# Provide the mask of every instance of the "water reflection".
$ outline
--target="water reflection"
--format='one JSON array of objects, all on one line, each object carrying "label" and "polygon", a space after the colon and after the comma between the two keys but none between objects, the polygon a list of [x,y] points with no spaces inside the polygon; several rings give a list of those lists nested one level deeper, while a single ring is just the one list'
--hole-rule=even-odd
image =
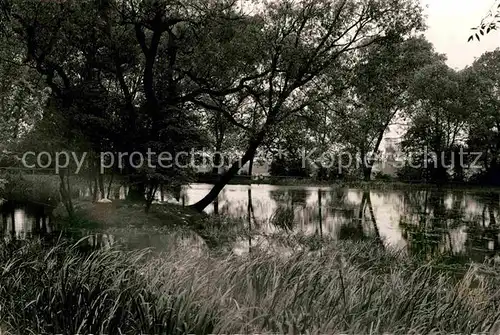
[{"label": "water reflection", "polygon": [[9,239],[25,239],[34,236],[49,234],[54,230],[51,214],[52,209],[44,206],[10,203],[8,202],[1,205],[0,236],[2,238]]},{"label": "water reflection", "polygon": [[[499,193],[482,191],[442,190],[433,188],[418,190],[395,190],[387,191],[344,188],[276,186],[266,185],[228,185],[219,196],[214,207],[206,208],[208,213],[228,214],[237,217],[246,217],[249,226],[266,234],[282,231],[329,236],[337,239],[376,240],[382,246],[392,246],[403,248],[412,254],[429,258],[437,255],[464,256],[471,260],[478,261],[497,255],[500,250],[499,203]],[[211,185],[203,184],[195,184],[184,188],[182,192],[187,200],[185,204],[191,204],[202,198],[210,189]],[[249,248],[253,241],[248,241]]]},{"label": "water reflection", "polygon": [[[207,213],[229,215],[244,219],[249,232],[260,232],[267,235],[279,232],[292,233],[300,232],[309,235],[329,236],[336,239],[375,240],[382,247],[393,246],[403,249],[412,254],[428,258],[444,254],[479,261],[500,255],[500,224],[498,216],[500,209],[500,196],[499,192],[430,189],[376,190],[344,188],[275,186],[267,185],[227,185],[213,204],[206,209]],[[7,203],[3,205],[0,232],[3,238],[20,239],[29,237],[35,234],[47,234],[54,230],[49,210],[42,207],[22,206]],[[200,200],[212,187],[207,184],[195,184],[178,189],[172,194],[161,188],[156,195],[156,202],[174,202],[187,205]],[[116,235],[95,236],[96,241],[88,241],[92,245],[107,246],[115,243]],[[155,240],[155,236],[137,238],[137,246],[165,245],[165,241]],[[238,249],[250,251],[259,241],[246,236],[242,241],[238,241]],[[127,187],[113,189],[110,195],[120,199],[126,198]],[[84,197],[92,196],[86,189],[78,195]]]}]

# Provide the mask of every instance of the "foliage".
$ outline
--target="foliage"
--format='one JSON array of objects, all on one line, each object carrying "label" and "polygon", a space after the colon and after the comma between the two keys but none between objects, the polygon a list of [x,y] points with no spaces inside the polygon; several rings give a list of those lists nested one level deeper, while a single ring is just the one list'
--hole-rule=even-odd
[{"label": "foliage", "polygon": [[462,76],[441,62],[436,62],[423,68],[416,74],[410,90],[411,98],[414,103],[408,112],[411,120],[410,126],[404,137],[403,147],[406,151],[411,153],[414,159],[420,159],[419,167],[430,171],[430,180],[434,182],[444,182],[448,179],[447,168],[452,166],[450,154],[455,146],[464,140],[467,121],[467,112],[464,106],[464,97],[466,90]]},{"label": "foliage", "polygon": [[10,201],[18,202],[22,203],[27,202],[51,206],[55,206],[60,201],[59,184],[58,178],[55,177],[49,178],[45,176],[39,176],[21,175],[17,173],[9,173],[2,176],[3,186],[0,190],[0,197]]},{"label": "foliage", "polygon": [[[408,1],[398,1],[391,3],[380,1],[311,1],[296,3],[285,1],[277,3],[266,3],[259,17],[263,25],[259,39],[259,49],[253,51],[262,57],[251,74],[239,77],[242,90],[233,94],[233,101],[248,101],[247,105],[258,110],[250,119],[247,115],[234,114],[231,118],[233,124],[239,124],[242,129],[252,125],[249,141],[239,161],[234,163],[206,197],[193,206],[199,210],[208,206],[224,186],[238,172],[240,164],[245,164],[253,157],[261,144],[268,143],[284,124],[291,125],[298,119],[307,118],[314,113],[313,106],[323,98],[335,96],[344,89],[343,75],[332,78],[329,74],[334,73],[338,74],[352,67],[351,59],[358,51],[379,40],[385,39],[389,33],[405,35],[422,28],[421,11],[416,3]],[[258,115],[263,115],[258,121],[254,118]]]},{"label": "foliage", "polygon": [[482,153],[480,162],[483,166],[484,170],[484,182],[492,184],[498,184],[497,176],[499,169],[499,165],[498,161],[500,146],[500,136],[499,132],[500,120],[498,113],[498,107],[500,103],[497,90],[500,80],[497,70],[500,63],[500,49],[492,52],[487,52],[480,57],[469,67],[464,70],[464,74],[468,89],[468,93],[466,103],[469,114],[468,121],[468,134],[467,145],[470,151]]},{"label": "foliage", "polygon": [[48,94],[41,82],[41,78],[37,75],[36,71],[22,63],[22,50],[13,37],[0,34],[0,44],[1,42],[0,54],[0,142],[4,151],[8,145],[14,144],[22,138],[41,117],[43,104]]},{"label": "foliage", "polygon": [[[107,197],[99,152],[154,152],[137,168],[138,160],[115,162],[108,175],[121,173],[132,187],[131,197],[145,202],[147,211],[160,187],[176,193],[180,186],[194,180],[195,171],[187,166],[191,159],[184,156],[170,167],[159,167],[159,152],[169,152],[174,159],[178,153],[207,148],[210,152],[222,151],[238,158],[223,157],[230,168],[216,181],[213,190],[192,207],[202,212],[245,164],[250,164],[263,150],[274,154],[283,150],[284,158],[276,159],[271,167],[272,175],[308,176],[315,170],[320,180],[361,174],[369,180],[383,138],[393,123],[405,122],[409,125],[403,148],[422,159],[424,147],[446,156],[437,163],[451,164],[451,153],[459,148],[482,151],[488,157],[481,163],[491,176],[496,170],[496,76],[496,53],[486,54],[469,69],[459,72],[449,69],[430,43],[419,35],[425,28],[422,10],[417,0],[373,1],[295,1],[261,2],[241,5],[225,0],[210,1],[196,0],[184,4],[163,0],[63,1],[3,0],[2,5],[0,67],[2,91],[0,95],[3,141],[13,153],[48,151],[53,155],[58,151],[88,152],[87,163],[79,173],[87,177],[95,199]],[[342,173],[320,168],[316,156],[305,170],[297,165],[302,151],[316,149],[317,153],[346,152],[361,159],[361,171],[350,170]],[[442,170],[421,172],[428,180],[437,181],[450,177]],[[62,175],[63,199],[70,200],[66,176]],[[21,162],[8,157],[2,159],[2,165],[20,166]],[[466,172],[455,169],[453,179],[463,179]]]},{"label": "foliage", "polygon": [[176,333],[311,332],[396,333],[421,332],[458,332],[471,333],[496,331],[498,327],[495,305],[498,301],[497,283],[494,277],[483,277],[477,268],[470,268],[465,275],[458,277],[451,273],[434,271],[433,266],[413,263],[392,252],[383,251],[369,243],[344,242],[315,253],[296,251],[288,256],[255,251],[247,256],[211,255],[182,251],[155,256],[145,251],[126,252],[114,249],[87,251],[84,239],[76,245],[63,243],[47,249],[37,240],[23,245],[2,244],[0,251],[0,264],[4,270],[1,275],[0,290],[2,295],[0,321],[3,331],[16,333],[20,330],[36,333]]},{"label": "foliage", "polygon": [[292,157],[288,156],[286,157],[278,157],[274,159],[271,163],[269,172],[271,176],[275,176],[280,177],[284,176],[289,177],[310,177],[310,168],[308,165],[304,165],[302,159],[299,157]]},{"label": "foliage", "polygon": [[497,26],[500,21],[500,3],[496,0],[495,0],[492,6],[485,16],[481,21],[480,25],[471,29],[476,32],[471,34],[468,39],[468,43],[474,40],[474,36],[480,42],[480,36],[485,36],[483,35],[488,34],[492,31],[497,29]]}]

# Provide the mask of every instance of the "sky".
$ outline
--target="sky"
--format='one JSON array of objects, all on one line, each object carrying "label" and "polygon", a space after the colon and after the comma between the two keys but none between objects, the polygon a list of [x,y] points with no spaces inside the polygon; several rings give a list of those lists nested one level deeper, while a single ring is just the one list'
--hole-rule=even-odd
[{"label": "sky", "polygon": [[480,41],[467,42],[468,39],[472,32],[471,28],[478,26],[482,19],[494,4],[500,2],[493,0],[421,0],[422,6],[429,6],[424,10],[427,17],[428,30],[425,35],[429,41],[433,43],[436,51],[447,55],[448,59],[448,65],[453,68],[461,69],[470,64],[478,57],[486,51],[493,51],[500,46],[500,31],[493,31],[486,35],[481,37]]},{"label": "sky", "polygon": [[[447,58],[447,64],[451,67],[459,70],[473,63],[474,59],[479,57],[485,52],[494,50],[500,47],[500,31],[493,31],[486,35],[482,36],[480,41],[475,40],[468,43],[468,39],[472,32],[471,28],[478,26],[483,18],[494,5],[500,3],[500,0],[420,0],[427,16],[427,23],[428,29],[425,34],[427,38],[434,46],[435,50],[439,53],[446,54]],[[400,138],[404,133],[406,128],[395,125],[392,125],[384,138]]]}]

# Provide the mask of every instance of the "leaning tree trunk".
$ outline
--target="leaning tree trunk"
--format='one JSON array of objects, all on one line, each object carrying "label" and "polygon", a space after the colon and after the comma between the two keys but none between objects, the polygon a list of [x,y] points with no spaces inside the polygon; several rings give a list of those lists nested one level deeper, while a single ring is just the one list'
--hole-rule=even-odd
[{"label": "leaning tree trunk", "polygon": [[218,198],[217,196],[213,202],[214,210],[214,214],[217,215],[219,214],[219,203]]},{"label": "leaning tree trunk", "polygon": [[265,132],[262,130],[257,134],[255,138],[251,140],[247,149],[245,153],[241,158],[241,159],[233,163],[229,170],[222,174],[211,190],[206,196],[196,203],[190,206],[192,208],[200,212],[201,212],[214,201],[220,192],[227,184],[238,172],[242,166],[246,164],[255,154],[257,149],[261,143],[264,137]]},{"label": "leaning tree trunk", "polygon": [[377,140],[373,149],[373,156],[369,157],[364,156],[363,163],[363,172],[364,180],[366,181],[370,181],[374,164],[376,160],[375,157],[376,153],[378,153],[380,145],[382,141],[385,130],[388,126],[389,122],[387,122],[382,129],[381,127],[379,133]]}]

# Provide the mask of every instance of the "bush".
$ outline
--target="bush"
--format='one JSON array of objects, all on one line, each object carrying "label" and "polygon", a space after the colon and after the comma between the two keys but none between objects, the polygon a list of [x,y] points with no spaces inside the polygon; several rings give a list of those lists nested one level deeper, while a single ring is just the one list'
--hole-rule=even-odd
[{"label": "bush", "polygon": [[397,178],[402,181],[407,182],[425,182],[426,178],[425,177],[425,173],[423,169],[415,168],[408,165],[404,165],[402,168],[397,171]]},{"label": "bush", "polygon": [[394,179],[391,175],[380,172],[376,172],[374,176],[374,180],[383,181],[393,181]]},{"label": "bush", "polygon": [[3,186],[0,190],[0,197],[10,201],[19,202],[30,202],[54,206],[60,201],[59,188],[59,180],[58,176],[30,175],[26,175],[15,173],[6,173],[2,178],[4,181]]},{"label": "bush", "polygon": [[270,166],[270,170],[269,172],[271,176],[275,176],[300,177],[309,177],[311,173],[311,169],[308,165],[304,167],[301,159],[291,158],[277,158],[272,161]]}]

